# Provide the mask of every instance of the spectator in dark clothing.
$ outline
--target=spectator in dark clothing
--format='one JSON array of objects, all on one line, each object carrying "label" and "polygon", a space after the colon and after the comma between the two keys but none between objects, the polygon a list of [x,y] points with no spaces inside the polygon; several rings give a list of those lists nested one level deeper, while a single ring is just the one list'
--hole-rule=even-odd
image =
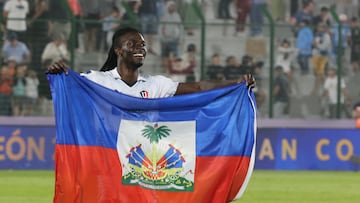
[{"label": "spectator in dark clothing", "polygon": [[46,45],[50,40],[48,35],[49,29],[48,22],[44,21],[49,18],[49,13],[47,9],[46,1],[45,0],[41,0],[36,3],[34,10],[31,11],[31,15],[32,17],[28,24],[29,27],[28,32],[30,37],[31,35],[31,41],[30,39],[28,43],[32,54],[32,58],[31,65],[37,73],[39,75],[43,73],[41,69],[41,55]]},{"label": "spectator in dark clothing", "polygon": [[295,16],[299,9],[298,9],[299,7],[298,0],[290,0],[290,16]]},{"label": "spectator in dark clothing", "polygon": [[241,68],[242,74],[244,74],[249,73],[254,74],[254,70],[255,66],[254,65],[254,61],[252,57],[248,55],[246,55],[242,57],[242,61],[240,65],[240,70]]},{"label": "spectator in dark clothing", "polygon": [[313,19],[314,33],[315,33],[318,31],[316,30],[320,23],[321,24],[322,24],[328,27],[332,26],[331,25],[331,24],[328,8],[326,7],[322,7],[321,10],[320,14],[314,17]]},{"label": "spectator in dark clothing", "polygon": [[49,30],[49,36],[53,35],[54,33],[58,34],[62,33],[65,37],[66,41],[68,41],[70,36],[71,29],[71,25],[69,21],[70,17],[69,12],[68,13],[63,2],[58,0],[49,0],[49,17],[51,18]]},{"label": "spectator in dark clothing", "polygon": [[300,28],[299,27],[301,22],[302,22],[305,20],[310,23],[309,24],[311,27],[313,23],[313,17],[314,3],[311,1],[306,1],[308,2],[304,2],[302,10],[296,13],[296,15],[291,18],[290,23],[292,26],[292,30],[294,34],[295,38],[296,37]]},{"label": "spectator in dark clothing", "polygon": [[153,49],[153,38],[158,32],[158,22],[159,20],[157,14],[158,13],[157,6],[157,0],[145,0],[147,1],[142,1],[141,4],[139,11],[140,20],[141,24],[141,30],[144,35],[147,42],[148,49],[148,53],[157,55],[156,54],[156,53]]},{"label": "spectator in dark clothing", "polygon": [[243,73],[243,72],[240,68],[239,64],[237,62],[235,57],[233,56],[228,56],[226,60],[226,64],[224,70],[224,75],[226,80],[237,80],[242,77]]},{"label": "spectator in dark clothing", "polygon": [[274,112],[274,118],[284,118],[289,112],[288,113],[289,107],[289,87],[287,78],[283,71],[283,68],[280,66],[276,66],[275,69],[274,89],[273,92],[274,104],[273,108]]},{"label": "spectator in dark clothing", "polygon": [[218,17],[221,19],[230,19],[232,18],[230,13],[230,9],[229,7],[232,1],[233,0],[221,0],[219,1],[218,10]]},{"label": "spectator in dark clothing", "polygon": [[359,71],[360,69],[360,28],[358,20],[355,16],[351,20],[351,37],[350,41],[351,51],[351,58],[352,70],[354,73]]},{"label": "spectator in dark clothing", "polygon": [[224,72],[224,67],[221,65],[220,60],[220,56],[218,54],[214,54],[211,58],[211,64],[208,65],[207,70],[207,75],[209,80],[223,80],[225,79]]},{"label": "spectator in dark clothing", "polygon": [[236,32],[243,32],[245,29],[246,20],[247,18],[250,13],[250,4],[251,4],[250,0],[236,0],[235,2],[236,8],[236,12],[237,16],[236,21]]},{"label": "spectator in dark clothing", "polygon": [[127,12],[122,16],[122,20],[120,24],[120,28],[133,27],[131,28],[140,29],[141,27],[139,15],[139,11],[141,4],[141,2],[139,1],[129,1],[128,4],[132,12],[133,13],[129,13]]}]

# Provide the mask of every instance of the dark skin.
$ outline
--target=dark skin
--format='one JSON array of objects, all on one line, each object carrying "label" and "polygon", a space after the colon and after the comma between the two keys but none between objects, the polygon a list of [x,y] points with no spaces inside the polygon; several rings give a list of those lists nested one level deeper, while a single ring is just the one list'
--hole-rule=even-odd
[{"label": "dark skin", "polygon": [[[118,58],[117,70],[123,81],[130,86],[134,85],[137,81],[139,73],[139,69],[143,64],[147,51],[146,44],[143,35],[139,33],[127,33],[121,37],[120,46],[115,48],[115,52]],[[247,86],[251,86],[255,85],[255,80],[251,74],[248,74],[238,80],[211,81],[205,81],[186,83],[179,83],[177,90],[175,95],[179,95],[199,92],[223,87],[239,83],[243,81],[246,81]],[[61,61],[55,63],[51,65],[47,68],[47,73],[54,74],[58,74],[63,72],[68,73],[67,69],[68,65]]]}]

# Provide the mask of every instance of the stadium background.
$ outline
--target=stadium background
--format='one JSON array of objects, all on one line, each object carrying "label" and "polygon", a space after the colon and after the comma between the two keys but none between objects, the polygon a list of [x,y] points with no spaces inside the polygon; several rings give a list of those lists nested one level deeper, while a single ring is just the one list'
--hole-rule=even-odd
[{"label": "stadium background", "polygon": [[[277,55],[277,47],[282,39],[287,38],[294,44],[296,40],[287,21],[275,21],[270,6],[262,8],[265,22],[262,26],[262,36],[253,37],[249,32],[251,26],[249,19],[245,27],[245,32],[234,35],[235,23],[233,19],[224,20],[216,17],[217,1],[193,1],[189,4],[190,8],[182,7],[178,1],[179,11],[184,15],[185,10],[192,13],[191,21],[186,21],[193,31],[191,35],[184,33],[181,38],[180,53],[184,52],[190,43],[196,46],[196,64],[194,80],[208,79],[207,71],[212,54],[219,54],[223,63],[227,57],[234,56],[240,63],[244,55],[250,55],[253,59],[264,63],[257,76],[259,89],[264,92],[265,100],[259,107],[258,120],[259,124],[254,182],[249,185],[249,194],[257,196],[260,191],[264,194],[264,199],[252,199],[245,196],[249,202],[310,202],[357,202],[360,198],[356,188],[360,187],[359,174],[351,172],[359,169],[358,160],[360,153],[360,135],[354,119],[341,114],[340,105],[337,106],[336,118],[330,120],[324,112],[324,97],[310,94],[316,80],[313,74],[301,75],[299,65],[294,62],[292,83],[297,87],[290,96],[290,105],[289,114],[284,118],[273,118],[273,99],[271,95],[273,90],[275,59]],[[25,116],[0,115],[0,173],[2,193],[2,202],[49,202],[42,199],[51,197],[52,189],[46,195],[29,189],[33,186],[42,190],[46,187],[53,187],[52,172],[53,166],[54,124],[51,100],[40,93],[48,88],[44,74],[44,67],[34,67],[30,62],[26,68],[36,70],[40,82],[39,91],[40,95],[30,113]],[[56,19],[52,18],[39,18],[32,22],[46,23],[50,21],[69,22],[72,31],[66,44],[69,52],[69,62],[72,68],[78,72],[101,68],[107,54],[106,49],[83,51],[78,48],[78,30],[83,23],[101,28],[102,21],[84,18],[80,19],[73,15],[66,1],[58,1],[59,9],[67,13],[67,18]],[[169,75],[167,68],[162,65],[160,56],[161,36],[156,34],[153,38],[153,48],[157,54],[148,54],[142,72],[146,74],[160,74]],[[359,101],[359,71],[351,74],[340,74],[345,80],[351,101],[347,106],[350,112],[354,104]],[[51,41],[46,38],[39,39],[36,32],[32,31],[25,36],[31,53],[39,43],[43,44]],[[339,70],[350,70],[349,60],[336,59],[333,65]],[[336,5],[336,0],[328,1],[318,0],[315,6],[315,14],[323,6]],[[121,12],[130,12],[127,2],[115,1],[105,1],[109,3],[116,2]],[[331,11],[331,18],[333,23],[337,22],[339,14],[336,6]],[[9,186],[23,188],[14,193],[8,192]],[[276,192],[286,194],[284,199],[278,199]],[[34,178],[30,185],[25,183],[27,177]],[[235,17],[234,5],[230,5],[231,14]],[[1,33],[5,42],[6,34],[3,26]],[[267,187],[263,188],[266,184],[277,189],[269,191]],[[338,197],[330,195],[339,191]],[[39,194],[40,197],[34,197],[30,193]],[[319,186],[311,189],[308,184]],[[320,173],[312,172],[308,170],[320,170]],[[130,18],[129,24],[137,23]],[[289,187],[298,184],[299,188]],[[290,1],[284,1],[286,7]],[[29,1],[34,6],[36,1]],[[307,198],[302,195],[312,194]],[[264,169],[281,171],[264,171]],[[278,180],[284,178],[284,183]],[[48,180],[43,184],[42,179]],[[46,169],[45,173],[39,169]],[[349,57],[347,51],[345,57]],[[169,22],[159,22],[165,24]]]}]

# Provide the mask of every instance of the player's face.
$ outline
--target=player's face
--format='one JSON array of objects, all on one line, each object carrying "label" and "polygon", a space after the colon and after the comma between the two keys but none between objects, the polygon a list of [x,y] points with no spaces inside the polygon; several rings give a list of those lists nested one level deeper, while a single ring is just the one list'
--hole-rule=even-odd
[{"label": "player's face", "polygon": [[126,63],[137,68],[143,65],[147,51],[147,50],[144,38],[140,33],[128,33],[123,36],[120,49],[119,51],[121,59],[122,60]]}]

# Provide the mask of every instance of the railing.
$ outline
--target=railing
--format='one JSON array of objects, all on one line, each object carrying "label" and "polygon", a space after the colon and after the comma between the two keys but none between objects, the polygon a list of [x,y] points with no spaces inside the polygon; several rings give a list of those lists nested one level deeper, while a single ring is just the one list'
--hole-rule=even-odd
[{"label": "railing", "polygon": [[[234,33],[236,23],[232,20],[226,21],[210,19],[207,20],[196,0],[192,2],[192,6],[197,18],[192,24],[195,30],[194,35],[192,36],[184,34],[179,45],[180,53],[184,53],[188,44],[194,44],[197,48],[196,54],[197,62],[197,66],[195,70],[195,80],[208,79],[207,72],[211,57],[214,53],[219,55],[223,64],[227,57],[234,56],[239,62],[244,55],[250,55],[257,61],[263,61],[264,65],[259,73],[256,73],[259,117],[266,118],[274,118],[274,83],[275,79],[274,68],[276,64],[277,48],[281,39],[286,37],[293,45],[296,40],[291,32],[291,26],[285,23],[275,24],[271,16],[266,7],[261,8],[267,21],[262,27],[262,37],[252,37],[248,32],[251,28],[250,24],[245,25],[245,31],[241,33]],[[72,31],[67,45],[70,56],[70,66],[75,70],[80,72],[92,69],[99,70],[106,57],[107,51],[104,47],[104,40],[101,36],[101,29],[102,21],[85,19],[77,19],[72,15],[69,21],[71,25]],[[311,95],[312,84],[316,79],[313,75],[312,71],[307,75],[301,75],[295,58],[293,61],[293,66],[291,82],[292,93],[290,96],[290,106],[285,118],[306,119],[327,119],[327,115],[320,111],[327,111],[326,99],[319,94],[315,95]],[[148,54],[144,67],[142,67],[143,74],[160,74],[169,75],[168,68],[161,63],[161,35],[155,35],[153,44],[157,55]],[[86,50],[82,52],[78,50],[78,39],[80,35],[87,34],[88,29],[81,34],[75,32],[79,25],[84,23],[97,27],[97,35],[95,42],[98,46],[95,50]],[[343,77],[347,85],[353,103],[359,100],[359,91],[357,87],[360,85],[360,81],[356,79],[358,73],[343,75],[342,72],[343,66],[349,69],[349,62],[343,65],[343,60],[339,58],[335,61],[338,72],[338,85]],[[37,101],[37,105],[29,115],[36,116],[51,116],[51,103],[47,100],[45,105],[43,101]],[[39,90],[47,89],[49,88],[44,75],[44,67],[40,68],[34,66],[35,58],[33,59],[32,63],[28,64],[28,69],[35,69],[41,79]],[[345,118],[341,114],[342,108],[340,100],[340,95],[337,99],[336,118]],[[31,40],[33,36],[28,35],[28,43],[35,47]],[[123,4],[124,8],[129,12],[129,8],[125,2]],[[161,22],[157,25],[171,24],[171,22]],[[39,19],[34,22],[46,21],[50,19]],[[37,110],[44,108],[43,105],[49,106],[44,111]],[[334,20],[338,20],[336,14],[332,12]],[[44,43],[49,43],[49,39],[44,38]],[[260,95],[265,95],[264,101],[260,101],[262,96]],[[336,91],[341,92],[340,84]],[[36,53],[33,57],[38,57],[40,53]],[[340,33],[342,26],[338,27]],[[130,20],[130,24],[136,21]],[[37,50],[31,50],[33,54]],[[4,107],[0,103],[0,109]],[[351,106],[348,106],[348,110],[351,110]],[[90,41],[85,41],[85,43],[90,43]],[[41,93],[40,97],[45,97]],[[341,45],[341,36],[339,39]]]}]

